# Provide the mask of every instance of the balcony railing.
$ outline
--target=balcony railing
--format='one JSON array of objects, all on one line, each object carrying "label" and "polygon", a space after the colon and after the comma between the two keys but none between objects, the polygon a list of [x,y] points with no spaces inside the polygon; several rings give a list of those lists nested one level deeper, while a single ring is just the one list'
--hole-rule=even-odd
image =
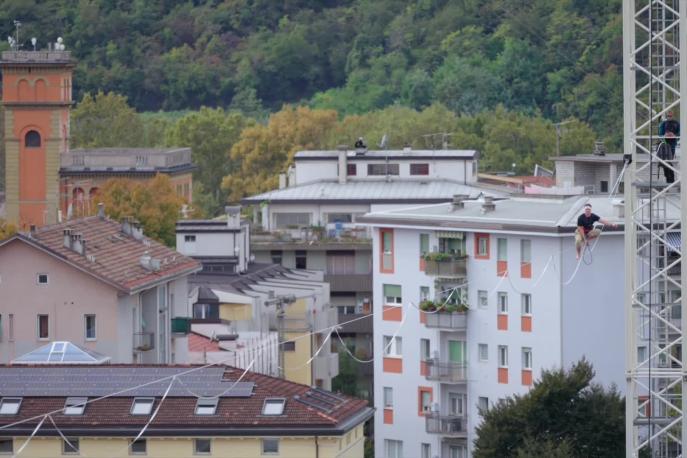
[{"label": "balcony railing", "polygon": [[467,327],[467,313],[461,312],[437,312],[435,313],[425,313],[425,325],[429,328],[436,328],[453,330],[458,331],[464,331]]},{"label": "balcony railing", "polygon": [[330,289],[332,292],[345,291],[356,291],[361,292],[372,291],[372,273],[367,274],[324,274],[324,281],[330,284]]},{"label": "balcony railing", "polygon": [[134,340],[134,350],[142,352],[149,351],[154,349],[155,336],[154,332],[137,332],[133,334]]},{"label": "balcony railing", "polygon": [[426,414],[426,433],[438,434],[455,437],[465,436],[467,433],[467,418],[464,416],[443,415],[435,413]]},{"label": "balcony railing", "polygon": [[461,277],[466,276],[467,272],[466,266],[467,264],[467,259],[465,256],[461,257],[456,257],[452,255],[444,255],[448,258],[444,259],[440,256],[442,253],[431,253],[425,260],[425,272],[427,275],[444,277]]},{"label": "balcony railing", "polygon": [[427,379],[436,381],[454,383],[465,382],[467,378],[467,369],[466,364],[443,361],[436,359],[430,359],[426,361],[428,370],[427,375]]}]

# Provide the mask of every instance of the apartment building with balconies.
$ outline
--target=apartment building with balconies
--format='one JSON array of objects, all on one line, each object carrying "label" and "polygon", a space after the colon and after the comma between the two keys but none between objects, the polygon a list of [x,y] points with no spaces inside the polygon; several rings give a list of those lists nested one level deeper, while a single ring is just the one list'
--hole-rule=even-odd
[{"label": "apartment building with balconies", "polygon": [[[177,248],[183,253],[201,262],[202,270],[189,279],[189,306],[192,312],[191,336],[188,344],[192,346],[193,362],[217,361],[230,362],[237,367],[250,368],[259,372],[312,386],[331,389],[331,379],[339,373],[338,354],[332,351],[328,335],[337,322],[337,309],[330,304],[330,288],[322,272],[303,269],[289,269],[279,264],[255,262],[251,252],[249,224],[241,220],[240,207],[226,207],[227,217],[216,220],[180,220],[177,224]],[[295,340],[282,345],[274,345],[289,339]]]},{"label": "apartment building with balconies", "polygon": [[[331,302],[338,310],[341,323],[360,318],[372,309],[372,266],[371,231],[364,225],[359,224],[358,219],[367,212],[450,201],[455,194],[476,197],[483,193],[492,196],[502,196],[502,192],[477,186],[477,173],[479,154],[472,150],[385,150],[349,149],[343,148],[331,151],[300,151],[295,154],[293,167],[280,177],[280,189],[245,198],[241,203],[252,207],[254,227],[251,237],[251,245],[256,261],[277,263],[286,267],[323,271],[331,289]],[[349,348],[365,361],[373,356],[371,343],[372,329],[371,320],[362,319],[346,326],[339,332]],[[371,380],[361,368],[359,386],[371,387]]]},{"label": "apartment building with balconies", "polygon": [[623,235],[621,228],[606,227],[593,251],[581,263],[576,262],[573,238],[577,218],[586,202],[591,202],[596,213],[611,221],[622,222],[622,206],[604,196],[585,198],[580,196],[465,200],[457,198],[454,202],[372,212],[359,219],[373,230],[373,266],[374,354],[382,356],[375,359],[375,451],[377,457],[464,458],[470,456],[476,428],[481,420],[479,411],[510,395],[527,393],[542,369],[560,368],[586,357],[594,366],[598,383],[624,385]]},{"label": "apartment building with balconies", "polygon": [[0,242],[0,361],[5,363],[50,341],[69,341],[111,357],[113,363],[131,363],[162,364],[187,361],[187,336],[189,312],[187,297],[189,276],[202,268],[198,262],[146,237],[137,222],[128,220],[121,224],[106,217],[101,206],[98,216],[82,218],[39,228],[27,233],[20,233]]}]

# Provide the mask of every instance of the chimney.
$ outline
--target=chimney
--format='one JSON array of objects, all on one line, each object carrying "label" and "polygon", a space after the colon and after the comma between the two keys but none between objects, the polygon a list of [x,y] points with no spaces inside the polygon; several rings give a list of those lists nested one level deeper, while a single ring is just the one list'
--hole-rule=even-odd
[{"label": "chimney", "polygon": [[123,218],[121,230],[124,234],[132,236],[132,222],[131,224],[132,219],[130,216],[126,216]]},{"label": "chimney", "polygon": [[482,213],[485,213],[490,212],[495,210],[495,204],[493,201],[493,197],[491,196],[485,196],[484,198],[484,202],[482,206]]},{"label": "chimney", "polygon": [[286,173],[280,173],[279,176],[279,189],[285,189],[286,187],[287,182]]},{"label": "chimney", "polygon": [[337,146],[338,152],[338,182],[341,184],[345,184],[347,181],[347,146],[343,145]]},{"label": "chimney", "polygon": [[146,250],[142,256],[141,256],[139,261],[141,266],[145,269],[148,270],[152,270],[152,265],[151,263],[152,259],[147,250]]},{"label": "chimney", "polygon": [[593,155],[602,156],[606,155],[606,150],[605,145],[603,141],[595,141],[593,153]]},{"label": "chimney", "polygon": [[456,211],[456,210],[464,208],[464,200],[465,200],[470,196],[463,194],[456,194],[453,196],[452,205],[452,211]]},{"label": "chimney", "polygon": [[29,230],[29,235],[32,239],[35,235],[36,231],[36,225],[30,225]]},{"label": "chimney", "polygon": [[71,236],[71,249],[75,252],[80,254],[84,254],[85,248],[84,240],[82,238],[82,234],[80,233],[72,233]]},{"label": "chimney", "polygon": [[131,234],[134,239],[139,241],[143,239],[143,231],[142,227],[138,221],[134,220],[131,225]]},{"label": "chimney", "polygon": [[240,214],[241,206],[225,206],[225,212],[227,216],[227,227],[231,229],[240,229]]},{"label": "chimney", "polygon": [[73,231],[69,228],[65,228],[63,231],[63,246],[68,249],[71,249],[71,236]]},{"label": "chimney", "polygon": [[101,202],[97,204],[97,215],[100,220],[104,220],[105,218],[104,204]]}]

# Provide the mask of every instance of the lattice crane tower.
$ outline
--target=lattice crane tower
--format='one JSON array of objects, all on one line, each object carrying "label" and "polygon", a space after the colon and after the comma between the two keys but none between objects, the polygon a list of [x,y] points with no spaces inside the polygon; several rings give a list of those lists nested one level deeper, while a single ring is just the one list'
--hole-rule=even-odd
[{"label": "lattice crane tower", "polygon": [[[683,202],[687,204],[687,186],[681,186],[681,170],[687,170],[687,143],[682,148],[686,153],[681,155],[679,145],[674,160],[658,154],[659,124],[671,110],[683,125],[687,128],[687,108],[681,108],[681,89],[687,90],[687,59],[681,59],[681,50],[687,50],[687,0],[623,0],[624,84],[624,150],[626,163],[631,159],[625,174],[625,300],[627,391],[626,414],[626,453],[628,457],[682,457],[682,444],[687,442],[687,395],[687,355],[682,346],[687,327],[686,296],[682,295],[681,285],[687,280],[687,269],[681,270],[681,244],[687,225],[687,212],[682,212]],[[668,183],[665,177],[666,166],[675,171],[675,182]]]}]

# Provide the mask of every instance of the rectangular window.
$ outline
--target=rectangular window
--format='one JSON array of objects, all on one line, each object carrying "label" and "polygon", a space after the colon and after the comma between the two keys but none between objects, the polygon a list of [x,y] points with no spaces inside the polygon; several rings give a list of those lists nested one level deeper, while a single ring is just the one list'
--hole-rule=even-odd
[{"label": "rectangular window", "polygon": [[353,223],[353,215],[349,213],[327,213],[327,222],[331,224],[332,223]]},{"label": "rectangular window", "polygon": [[425,255],[429,252],[429,234],[420,234],[419,236],[420,248],[420,255],[421,257]]},{"label": "rectangular window", "polygon": [[382,458],[404,458],[403,451],[403,442],[401,441],[385,439],[384,442],[385,456]]},{"label": "rectangular window", "polygon": [[498,363],[499,367],[503,367],[504,368],[508,367],[508,347],[506,346],[498,346]]},{"label": "rectangular window", "polygon": [[489,402],[488,397],[478,397],[478,408],[480,411],[484,411],[488,410],[489,406]]},{"label": "rectangular window", "polygon": [[22,400],[22,398],[5,397],[0,400],[0,415],[15,415],[18,413]]},{"label": "rectangular window", "polygon": [[84,412],[88,398],[86,397],[68,397],[65,402],[65,406],[63,411],[64,415],[82,415]]},{"label": "rectangular window", "polygon": [[475,235],[475,258],[480,259],[489,259],[489,234],[477,233]]},{"label": "rectangular window", "polygon": [[192,243],[196,242],[196,235],[185,235],[184,237],[184,241],[187,243]]},{"label": "rectangular window", "polygon": [[454,416],[461,416],[461,417],[465,415],[465,407],[466,395],[461,393],[448,392],[449,415]]},{"label": "rectangular window", "polygon": [[148,415],[151,413],[155,399],[153,398],[134,398],[131,409],[131,415]]},{"label": "rectangular window", "polygon": [[48,284],[49,279],[48,278],[48,274],[44,274],[39,273],[38,275],[37,273],[37,282],[39,285],[43,285]]},{"label": "rectangular window", "polygon": [[449,450],[448,458],[467,458],[467,454],[466,449],[464,446],[458,445],[449,445],[449,447],[448,452]]},{"label": "rectangular window", "polygon": [[394,269],[394,256],[393,229],[380,229],[380,269],[382,273],[393,273]]},{"label": "rectangular window", "polygon": [[420,357],[421,361],[425,361],[429,360],[431,356],[430,349],[430,340],[428,339],[424,338],[420,339]]},{"label": "rectangular window", "polygon": [[39,339],[49,339],[49,315],[38,315],[37,322],[37,334]]},{"label": "rectangular window", "polygon": [[85,340],[96,340],[96,315],[92,314],[88,314],[84,316],[85,330]]},{"label": "rectangular window", "polygon": [[298,269],[306,269],[307,267],[307,251],[303,250],[296,250],[295,253],[295,268]]},{"label": "rectangular window", "polygon": [[401,285],[397,285],[383,284],[384,303],[387,305],[402,305],[402,294]]},{"label": "rectangular window", "polygon": [[13,439],[0,439],[0,454],[12,454],[14,453],[13,444]]},{"label": "rectangular window", "polygon": [[525,316],[531,316],[532,314],[532,307],[531,294],[521,294],[521,301],[522,315]]},{"label": "rectangular window", "polygon": [[522,369],[525,370],[531,370],[532,368],[532,349],[528,347],[523,347],[522,350]]},{"label": "rectangular window", "polygon": [[601,193],[607,193],[608,191],[608,181],[600,181],[600,187]]},{"label": "rectangular window", "polygon": [[431,444],[426,443],[422,443],[421,446],[421,458],[433,458],[431,455]]},{"label": "rectangular window", "polygon": [[263,438],[262,441],[262,454],[279,454],[279,439],[273,438]]},{"label": "rectangular window", "polygon": [[478,348],[479,360],[484,362],[488,361],[488,344],[478,344]]},{"label": "rectangular window", "polygon": [[65,455],[79,455],[79,438],[70,437],[62,440],[62,453]]},{"label": "rectangular window", "polygon": [[508,312],[508,297],[507,292],[498,292],[497,294],[498,308],[498,313],[501,314],[507,314]]},{"label": "rectangular window", "polygon": [[147,452],[147,440],[145,439],[139,439],[131,442],[130,445],[131,454],[138,455],[145,455]]},{"label": "rectangular window", "polygon": [[399,176],[399,164],[383,164],[368,164],[367,171],[368,176],[379,176],[390,175]]},{"label": "rectangular window", "polygon": [[383,336],[384,352],[384,356],[395,356],[399,357],[402,356],[402,339],[399,335],[393,338],[390,336]]},{"label": "rectangular window", "polygon": [[199,455],[211,455],[211,439],[194,439],[194,454]]},{"label": "rectangular window", "polygon": [[357,174],[357,169],[356,164],[347,163],[347,175],[350,176],[356,176]]},{"label": "rectangular window", "polygon": [[419,415],[423,415],[428,413],[431,411],[432,399],[432,388],[426,387],[419,387],[418,392],[418,411]]},{"label": "rectangular window", "polygon": [[521,242],[521,263],[526,264],[530,264],[531,262],[531,240],[525,239],[523,239],[519,242]]},{"label": "rectangular window", "polygon": [[637,349],[637,362],[639,363],[643,363],[647,358],[647,347],[645,346],[639,346]]},{"label": "rectangular window", "polygon": [[296,348],[295,341],[286,341],[281,344],[282,350],[283,351],[295,351],[295,346]]},{"label": "rectangular window", "polygon": [[389,387],[383,387],[384,407],[385,408],[393,408],[393,388]]},{"label": "rectangular window", "polygon": [[481,308],[487,308],[488,306],[488,291],[484,290],[478,290],[477,294],[478,296],[478,306]]},{"label": "rectangular window", "polygon": [[427,163],[411,163],[410,166],[410,175],[416,175],[425,176],[429,175],[429,164]]},{"label": "rectangular window", "polygon": [[497,241],[497,260],[503,262],[507,261],[507,239],[503,238],[498,238]]},{"label": "rectangular window", "polygon": [[429,299],[430,292],[430,288],[426,286],[421,286],[420,289],[419,300],[422,301]]},{"label": "rectangular window", "polygon": [[197,415],[215,415],[219,399],[216,397],[209,398],[199,398],[196,404],[195,413]]},{"label": "rectangular window", "polygon": [[305,226],[308,226],[312,223],[310,222],[311,214],[309,213],[274,213],[275,226],[277,229],[290,228],[297,228]]}]

